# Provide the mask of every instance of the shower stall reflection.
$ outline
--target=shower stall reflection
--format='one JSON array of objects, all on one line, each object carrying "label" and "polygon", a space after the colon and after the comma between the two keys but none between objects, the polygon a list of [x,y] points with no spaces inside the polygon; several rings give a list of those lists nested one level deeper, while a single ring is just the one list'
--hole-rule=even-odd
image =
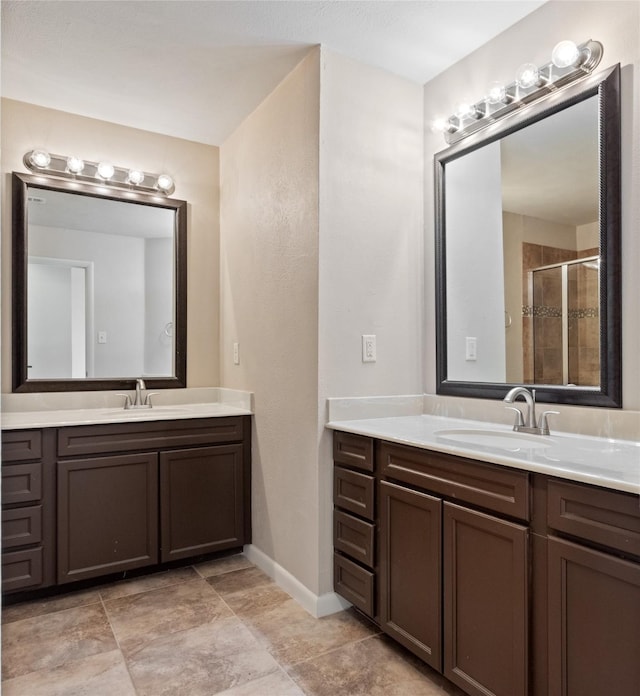
[{"label": "shower stall reflection", "polygon": [[599,256],[595,255],[577,259],[564,261],[534,268],[527,272],[527,289],[528,301],[523,308],[523,332],[525,339],[525,381],[531,383],[560,384],[593,387],[599,386],[600,377],[599,264]]}]

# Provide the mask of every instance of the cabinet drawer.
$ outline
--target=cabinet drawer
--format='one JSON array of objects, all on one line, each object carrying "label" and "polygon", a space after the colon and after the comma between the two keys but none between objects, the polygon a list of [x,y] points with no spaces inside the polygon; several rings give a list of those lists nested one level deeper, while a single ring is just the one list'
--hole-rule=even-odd
[{"label": "cabinet drawer", "polygon": [[335,509],[334,514],[334,547],[372,569],[374,564],[374,539],[375,525]]},{"label": "cabinet drawer", "polygon": [[336,431],[333,437],[333,456],[334,462],[345,465],[365,471],[372,472],[374,468],[373,439],[367,437]]},{"label": "cabinet drawer", "polygon": [[244,435],[244,417],[227,417],[229,418],[189,419],[173,421],[148,421],[144,422],[64,427],[58,430],[57,452],[60,457],[80,455],[128,452],[178,447],[240,442]]},{"label": "cabinet drawer", "polygon": [[40,500],[42,493],[42,465],[40,462],[10,465],[2,467],[2,502],[4,505],[17,503],[26,503]]},{"label": "cabinet drawer", "polygon": [[530,515],[529,502],[529,476],[527,472],[514,470],[473,460],[467,460],[441,453],[381,442],[379,446],[379,454],[382,475],[459,501],[476,505],[490,511],[504,514],[523,520],[528,520]]},{"label": "cabinet drawer", "polygon": [[9,592],[37,586],[43,583],[43,551],[42,547],[25,550],[2,553],[2,591]]},{"label": "cabinet drawer", "polygon": [[374,502],[375,480],[372,476],[352,471],[336,466],[334,470],[334,502],[336,506],[359,515],[371,521],[374,521]]},{"label": "cabinet drawer", "polygon": [[42,434],[40,430],[16,430],[2,432],[2,461],[8,463],[41,459],[42,455]]},{"label": "cabinet drawer", "polygon": [[374,574],[358,565],[352,561],[338,554],[334,554],[334,589],[336,593],[348,600],[356,607],[372,618],[375,614],[374,605]]},{"label": "cabinet drawer", "polygon": [[547,525],[553,529],[640,557],[640,502],[638,496],[560,481],[549,480],[547,496]]},{"label": "cabinet drawer", "polygon": [[33,507],[18,508],[2,511],[2,548],[5,549],[41,543],[42,539],[42,506],[31,506]]}]

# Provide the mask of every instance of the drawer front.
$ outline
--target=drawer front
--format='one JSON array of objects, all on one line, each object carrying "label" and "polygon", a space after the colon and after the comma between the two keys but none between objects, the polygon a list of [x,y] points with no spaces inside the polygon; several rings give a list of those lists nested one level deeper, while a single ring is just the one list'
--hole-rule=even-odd
[{"label": "drawer front", "polygon": [[34,463],[9,465],[2,467],[2,503],[5,505],[17,503],[24,503],[37,501],[41,499],[42,493],[42,465],[39,461]]},{"label": "drawer front", "polygon": [[372,476],[352,471],[336,466],[334,470],[334,504],[343,509],[361,516],[374,522],[374,502],[375,480]]},{"label": "drawer front", "polygon": [[379,455],[382,475],[430,491],[495,512],[511,516],[523,520],[528,520],[530,516],[529,495],[529,473],[436,452],[383,442],[379,446]]},{"label": "drawer front", "polygon": [[373,472],[374,468],[374,459],[373,440],[367,437],[336,431],[333,437],[333,458],[335,463],[342,464],[368,472]]},{"label": "drawer front", "polygon": [[4,463],[27,461],[40,459],[42,456],[42,434],[40,430],[15,430],[2,432],[2,459]]},{"label": "drawer front", "polygon": [[32,549],[2,553],[2,588],[3,592],[10,592],[28,588],[32,588],[43,583],[43,551],[42,547]]},{"label": "drawer front", "polygon": [[370,617],[375,617],[374,594],[374,574],[358,565],[352,561],[338,554],[334,554],[334,588],[335,592],[349,601],[356,607]]},{"label": "drawer front", "polygon": [[18,508],[2,511],[2,548],[5,549],[42,543],[42,506],[31,506],[33,507]]},{"label": "drawer front", "polygon": [[640,499],[635,495],[549,479],[547,493],[547,525],[553,529],[640,557]]},{"label": "drawer front", "polygon": [[57,452],[60,457],[80,455],[127,452],[175,447],[241,442],[244,434],[244,417],[189,419],[171,421],[148,421],[144,422],[64,427],[58,430]]},{"label": "drawer front", "polygon": [[370,568],[374,567],[375,526],[351,515],[334,509],[334,548],[344,553]]}]

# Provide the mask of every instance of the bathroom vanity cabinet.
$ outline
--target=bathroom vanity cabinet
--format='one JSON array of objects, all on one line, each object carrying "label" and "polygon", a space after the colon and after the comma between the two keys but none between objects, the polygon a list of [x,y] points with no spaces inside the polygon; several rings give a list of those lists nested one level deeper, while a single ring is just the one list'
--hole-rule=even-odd
[{"label": "bathroom vanity cabinet", "polygon": [[[600,696],[604,693],[635,696],[640,679],[640,503],[638,496],[452,455],[335,431],[334,589],[370,617],[388,634],[472,696]],[[363,531],[345,543],[346,531],[359,525]],[[364,555],[368,543],[373,549]]]},{"label": "bathroom vanity cabinet", "polygon": [[[3,538],[15,539],[14,546],[3,545],[3,590],[7,592],[34,589],[112,574],[241,546],[250,541],[250,416],[223,417],[88,425],[3,432]],[[31,516],[30,531],[18,534],[16,518],[22,519],[33,508],[39,511]]]}]

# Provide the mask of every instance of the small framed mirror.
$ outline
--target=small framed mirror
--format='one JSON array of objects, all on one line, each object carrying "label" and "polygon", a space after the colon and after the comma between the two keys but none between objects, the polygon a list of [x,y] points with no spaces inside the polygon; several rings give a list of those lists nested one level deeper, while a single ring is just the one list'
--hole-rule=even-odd
[{"label": "small framed mirror", "polygon": [[186,202],[44,176],[13,172],[13,269],[12,371],[14,392],[128,389],[137,378],[143,378],[149,388],[175,388],[186,387]]},{"label": "small framed mirror", "polygon": [[539,401],[595,406],[621,407],[620,109],[620,68],[615,66],[572,85],[493,124],[435,156],[436,210],[436,332],[437,392],[441,394],[500,399],[516,384],[535,388]]}]

